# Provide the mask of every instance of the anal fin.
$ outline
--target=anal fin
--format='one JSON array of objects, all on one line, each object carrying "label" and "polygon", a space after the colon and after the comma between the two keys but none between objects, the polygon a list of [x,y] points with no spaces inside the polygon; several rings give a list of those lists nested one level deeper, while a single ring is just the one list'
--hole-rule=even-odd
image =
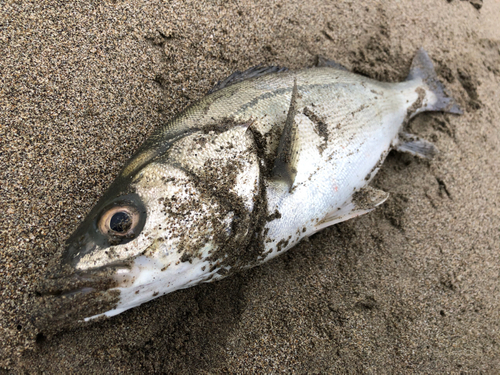
[{"label": "anal fin", "polygon": [[416,156],[427,159],[433,158],[439,151],[436,146],[432,143],[412,134],[406,133],[400,133],[398,142],[395,147],[397,151],[409,153]]},{"label": "anal fin", "polygon": [[296,165],[298,160],[299,148],[298,132],[297,125],[295,122],[297,99],[298,94],[297,83],[295,79],[292,94],[291,101],[284,128],[281,136],[277,154],[272,171],[272,175],[273,179],[285,182],[288,186],[290,191],[292,187],[297,173]]},{"label": "anal fin", "polygon": [[350,200],[346,201],[343,205],[330,212],[321,220],[317,223],[312,234],[325,228],[333,225],[353,218],[368,213],[387,200],[389,194],[381,190],[375,189],[369,186],[365,186],[357,191],[352,195]]}]

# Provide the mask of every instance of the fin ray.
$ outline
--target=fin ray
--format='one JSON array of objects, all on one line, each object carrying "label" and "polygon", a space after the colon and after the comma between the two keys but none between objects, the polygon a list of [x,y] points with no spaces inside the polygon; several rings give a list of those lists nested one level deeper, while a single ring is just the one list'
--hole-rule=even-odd
[{"label": "fin ray", "polygon": [[298,145],[299,147],[297,126],[295,122],[296,110],[296,105],[298,93],[297,84],[295,79],[293,88],[291,101],[284,128],[281,136],[277,154],[274,164],[272,172],[273,179],[286,182],[291,191],[297,172],[296,166],[298,158]]},{"label": "fin ray", "polygon": [[388,199],[389,195],[387,192],[373,188],[369,186],[365,186],[353,194],[350,200],[346,201],[342,206],[330,212],[320,221],[316,225],[312,234],[325,228],[333,225],[370,212],[383,203]]},{"label": "fin ray", "polygon": [[400,133],[399,136],[398,142],[395,147],[396,151],[409,153],[415,156],[426,159],[432,159],[435,155],[439,153],[438,148],[432,143],[412,134],[408,133]]},{"label": "fin ray", "polygon": [[265,66],[257,65],[246,70],[242,72],[238,71],[235,72],[223,80],[219,81],[213,88],[209,90],[207,94],[210,94],[214,92],[230,86],[239,82],[249,79],[260,77],[268,74],[275,73],[279,73],[288,71],[287,67],[271,66]]},{"label": "fin ray", "polygon": [[331,60],[317,54],[316,58],[315,67],[331,67],[336,69],[346,71],[350,71],[346,67],[339,63],[335,61]]}]

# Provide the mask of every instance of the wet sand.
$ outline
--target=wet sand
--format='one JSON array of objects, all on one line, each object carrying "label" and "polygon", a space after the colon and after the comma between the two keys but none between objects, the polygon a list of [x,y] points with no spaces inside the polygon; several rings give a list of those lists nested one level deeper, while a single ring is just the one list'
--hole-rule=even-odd
[{"label": "wet sand", "polygon": [[[0,5],[0,73],[0,211],[0,372],[97,373],[217,373],[290,372],[301,373],[372,372],[421,373],[500,372],[500,110],[500,1],[399,1],[331,2],[325,0],[299,1],[175,1],[167,3],[116,0],[93,4],[59,2],[7,3]],[[178,112],[204,95],[217,81],[236,71],[260,64],[299,68],[313,65],[317,55],[333,59],[356,72],[384,81],[404,80],[417,47],[424,47],[434,61],[440,77],[466,112],[462,117],[439,113],[418,115],[409,125],[412,132],[435,143],[441,152],[431,163],[392,151],[372,185],[391,193],[389,200],[375,212],[324,230],[270,263],[224,280],[173,293],[108,320],[52,335],[39,331],[29,320],[38,299],[34,287],[54,255],[148,134]]]}]

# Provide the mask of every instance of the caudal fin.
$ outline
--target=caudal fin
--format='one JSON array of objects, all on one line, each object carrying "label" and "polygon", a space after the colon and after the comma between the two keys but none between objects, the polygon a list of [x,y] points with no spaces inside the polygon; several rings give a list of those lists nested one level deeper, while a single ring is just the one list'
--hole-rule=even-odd
[{"label": "caudal fin", "polygon": [[413,80],[419,78],[423,80],[427,87],[426,88],[434,94],[436,98],[433,103],[425,106],[420,110],[427,111],[440,111],[458,114],[463,114],[463,112],[454,99],[450,97],[444,85],[439,81],[432,62],[428,54],[423,48],[419,48],[413,60],[407,80]]}]

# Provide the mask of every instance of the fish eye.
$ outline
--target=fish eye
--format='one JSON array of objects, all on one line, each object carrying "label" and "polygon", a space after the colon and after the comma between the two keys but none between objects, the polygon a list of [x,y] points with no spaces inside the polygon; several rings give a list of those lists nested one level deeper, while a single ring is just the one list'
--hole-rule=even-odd
[{"label": "fish eye", "polygon": [[126,232],[130,229],[132,222],[132,221],[131,217],[128,212],[124,211],[119,211],[112,216],[110,220],[110,229],[115,232],[121,233]]},{"label": "fish eye", "polygon": [[110,208],[103,213],[98,223],[98,227],[101,233],[108,235],[115,238],[118,237],[129,237],[134,236],[136,230],[139,222],[139,213],[135,207],[122,205],[124,206],[115,206]]}]

